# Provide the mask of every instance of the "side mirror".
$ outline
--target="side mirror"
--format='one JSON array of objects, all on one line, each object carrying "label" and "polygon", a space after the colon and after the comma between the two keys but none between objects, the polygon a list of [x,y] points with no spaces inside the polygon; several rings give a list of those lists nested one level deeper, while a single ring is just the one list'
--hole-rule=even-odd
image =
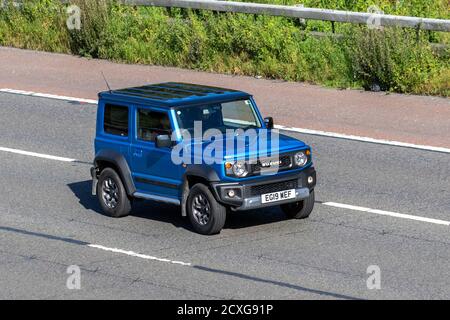
[{"label": "side mirror", "polygon": [[264,122],[267,129],[273,129],[274,127],[274,121],[272,117],[266,117],[265,119],[264,117]]},{"label": "side mirror", "polygon": [[156,138],[156,147],[159,148],[170,147],[172,146],[172,142],[170,136],[168,135],[158,135]]}]

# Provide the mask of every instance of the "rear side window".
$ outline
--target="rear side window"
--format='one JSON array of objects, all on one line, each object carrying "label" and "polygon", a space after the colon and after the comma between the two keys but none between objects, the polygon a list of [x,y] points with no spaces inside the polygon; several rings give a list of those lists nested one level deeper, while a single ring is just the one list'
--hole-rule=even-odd
[{"label": "rear side window", "polygon": [[148,110],[142,109],[138,109],[137,118],[137,131],[138,139],[146,141],[155,141],[158,135],[171,135],[171,126],[168,114],[164,112],[159,112]]},{"label": "rear side window", "polygon": [[104,115],[104,131],[107,133],[124,137],[128,137],[128,115],[129,111],[128,107],[108,104],[105,104]]}]

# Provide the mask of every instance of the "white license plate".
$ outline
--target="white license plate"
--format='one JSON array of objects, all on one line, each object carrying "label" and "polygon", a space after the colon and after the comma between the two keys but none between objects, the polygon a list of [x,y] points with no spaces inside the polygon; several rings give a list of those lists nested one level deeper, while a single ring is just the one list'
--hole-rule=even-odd
[{"label": "white license plate", "polygon": [[287,190],[276,192],[261,195],[263,204],[281,201],[289,199],[293,199],[296,197],[296,193],[295,189],[290,189],[292,190]]}]

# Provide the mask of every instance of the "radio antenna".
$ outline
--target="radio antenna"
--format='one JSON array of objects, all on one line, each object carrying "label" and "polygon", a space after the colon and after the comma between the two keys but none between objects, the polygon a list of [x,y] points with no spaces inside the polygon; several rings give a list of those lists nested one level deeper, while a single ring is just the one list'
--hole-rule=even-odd
[{"label": "radio antenna", "polygon": [[110,94],[111,93],[112,93],[111,87],[110,86],[102,70],[101,73],[106,84],[108,88]]}]

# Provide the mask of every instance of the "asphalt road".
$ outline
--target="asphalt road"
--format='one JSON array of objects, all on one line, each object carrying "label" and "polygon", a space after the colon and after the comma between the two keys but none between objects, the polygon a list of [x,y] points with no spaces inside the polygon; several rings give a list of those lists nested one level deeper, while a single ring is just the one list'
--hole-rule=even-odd
[{"label": "asphalt road", "polygon": [[[63,162],[0,151],[0,298],[78,299],[82,298],[133,299],[400,299],[448,299],[450,295],[450,226],[327,206],[326,201],[450,221],[450,170],[448,154],[307,135],[292,134],[312,145],[319,177],[316,208],[310,219],[300,221],[284,220],[282,213],[277,209],[231,215],[221,235],[206,237],[194,233],[176,207],[147,202],[137,203],[131,216],[121,219],[112,219],[101,214],[96,199],[90,195],[89,163],[93,157],[93,141],[95,126],[95,106],[34,97],[4,94],[0,95],[0,147],[16,149],[78,159],[78,162]],[[70,264],[81,267],[81,290],[69,290],[66,285]],[[372,265],[380,266],[381,274],[381,289],[369,290],[367,286],[367,268]],[[98,246],[122,251],[101,250]],[[135,256],[125,250],[146,255]]]}]

